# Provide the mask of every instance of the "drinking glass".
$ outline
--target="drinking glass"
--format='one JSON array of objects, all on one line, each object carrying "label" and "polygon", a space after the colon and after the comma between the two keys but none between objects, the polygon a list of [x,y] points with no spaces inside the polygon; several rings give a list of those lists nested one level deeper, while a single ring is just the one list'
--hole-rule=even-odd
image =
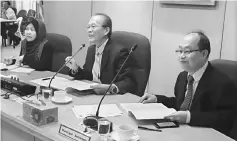
[{"label": "drinking glass", "polygon": [[98,132],[100,136],[100,141],[107,141],[108,139],[108,138],[110,131],[110,121],[107,120],[107,119],[101,118],[103,119],[98,119]]}]

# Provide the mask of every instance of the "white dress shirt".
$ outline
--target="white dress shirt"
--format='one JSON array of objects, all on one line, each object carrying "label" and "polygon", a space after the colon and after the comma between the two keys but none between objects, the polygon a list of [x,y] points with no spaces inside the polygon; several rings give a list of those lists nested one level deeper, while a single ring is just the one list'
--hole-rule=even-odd
[{"label": "white dress shirt", "polygon": [[108,41],[108,38],[101,46],[97,47],[96,48],[95,55],[95,59],[92,70],[93,77],[93,81],[99,83],[101,83],[100,79],[101,63],[103,53],[105,46]]},{"label": "white dress shirt", "polygon": [[[192,99],[190,105],[192,104],[192,101],[197,87],[200,80],[208,65],[208,61],[207,61],[204,66],[197,71],[192,75],[194,79],[193,88],[193,92]],[[190,111],[185,111],[187,112],[187,116],[186,123],[189,123],[191,119],[191,116]],[[187,92],[186,90],[185,95],[186,97]],[[190,75],[189,73],[188,75]]]},{"label": "white dress shirt", "polygon": [[16,16],[14,10],[13,9],[9,7],[5,12],[5,14],[8,20],[16,20]]}]

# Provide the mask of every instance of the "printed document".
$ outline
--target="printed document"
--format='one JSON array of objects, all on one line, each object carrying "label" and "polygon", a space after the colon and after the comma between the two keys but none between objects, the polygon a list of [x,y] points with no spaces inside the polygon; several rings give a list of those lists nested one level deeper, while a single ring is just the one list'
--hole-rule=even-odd
[{"label": "printed document", "polygon": [[[77,118],[83,118],[87,116],[94,115],[95,115],[98,107],[98,105],[74,105],[72,109],[74,113]],[[114,116],[122,115],[123,114],[121,110],[118,108],[116,104],[104,104],[100,106],[99,115],[99,116],[103,117]]]},{"label": "printed document", "polygon": [[130,112],[134,115],[137,120],[150,119],[162,119],[166,116],[175,112],[176,112],[176,110],[172,108],[168,108],[161,103],[149,103],[145,104],[141,103],[120,103],[121,107],[125,109],[125,111]]}]

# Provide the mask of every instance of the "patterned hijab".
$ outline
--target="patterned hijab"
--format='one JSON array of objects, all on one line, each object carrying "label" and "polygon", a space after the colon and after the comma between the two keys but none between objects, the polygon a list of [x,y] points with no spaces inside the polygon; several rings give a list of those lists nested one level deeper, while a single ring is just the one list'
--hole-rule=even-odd
[{"label": "patterned hijab", "polygon": [[39,19],[34,19],[30,21],[26,26],[30,24],[32,24],[34,27],[36,32],[36,36],[35,40],[31,41],[27,41],[26,39],[23,40],[21,44],[21,48],[22,50],[21,55],[29,55],[34,54],[36,60],[40,60],[42,52],[44,45],[48,40],[46,38],[46,28],[44,22]]}]

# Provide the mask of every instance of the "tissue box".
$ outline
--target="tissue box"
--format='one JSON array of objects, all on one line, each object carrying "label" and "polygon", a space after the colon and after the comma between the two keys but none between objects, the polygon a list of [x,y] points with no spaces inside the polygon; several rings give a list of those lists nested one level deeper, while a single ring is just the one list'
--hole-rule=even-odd
[{"label": "tissue box", "polygon": [[57,107],[51,103],[43,104],[45,105],[41,104],[32,102],[24,102],[23,105],[23,119],[28,122],[34,125],[39,126],[48,124],[53,122],[57,122],[58,120],[58,107]]}]

